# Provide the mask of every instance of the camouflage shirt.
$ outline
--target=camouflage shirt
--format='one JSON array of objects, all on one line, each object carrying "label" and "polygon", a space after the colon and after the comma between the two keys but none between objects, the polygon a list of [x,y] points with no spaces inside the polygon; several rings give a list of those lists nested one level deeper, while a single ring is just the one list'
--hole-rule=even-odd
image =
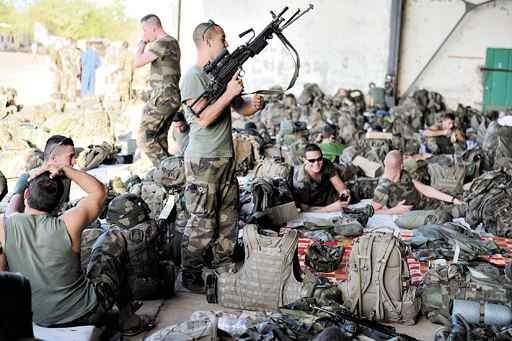
[{"label": "camouflage shirt", "polygon": [[406,170],[402,170],[400,177],[400,181],[396,183],[388,179],[383,176],[380,178],[374,193],[373,201],[378,203],[388,208],[394,208],[400,201],[405,200],[405,205],[413,205],[416,210],[422,196],[417,190],[412,182],[413,178],[411,176]]},{"label": "camouflage shirt", "polygon": [[151,43],[149,47],[149,51],[156,55],[158,58],[151,63],[150,76],[150,85],[153,90],[160,88],[166,88],[170,87],[179,97],[179,82],[181,74],[180,67],[180,49],[177,40],[170,36],[166,36]]},{"label": "camouflage shirt", "polygon": [[336,168],[330,161],[324,158],[323,163],[323,167],[321,173],[321,181],[317,182],[308,174],[303,166],[294,168],[293,181],[292,188],[294,197],[297,202],[311,206],[324,206],[333,203],[337,198],[337,194],[336,190],[330,181],[333,176],[338,175]]}]

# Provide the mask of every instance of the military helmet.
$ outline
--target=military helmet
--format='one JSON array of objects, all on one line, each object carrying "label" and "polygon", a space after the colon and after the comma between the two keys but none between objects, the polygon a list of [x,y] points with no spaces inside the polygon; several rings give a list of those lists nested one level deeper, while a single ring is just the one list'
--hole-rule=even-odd
[{"label": "military helmet", "polygon": [[177,157],[173,156],[165,159],[161,161],[160,166],[154,170],[153,175],[153,179],[156,183],[161,185],[168,189],[172,189],[174,188],[179,189],[184,188],[186,180],[185,181],[184,161],[183,157]]},{"label": "military helmet", "polygon": [[127,193],[118,196],[111,201],[109,205],[106,218],[108,223],[114,224],[126,228],[130,228],[149,219],[150,209],[144,200],[135,194],[131,193]]}]

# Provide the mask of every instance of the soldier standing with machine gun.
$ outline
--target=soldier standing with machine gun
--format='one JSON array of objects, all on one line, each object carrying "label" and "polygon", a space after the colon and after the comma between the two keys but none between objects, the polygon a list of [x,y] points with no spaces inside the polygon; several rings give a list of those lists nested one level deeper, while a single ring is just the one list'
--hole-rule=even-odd
[{"label": "soldier standing with machine gun", "polygon": [[[243,92],[243,83],[237,72],[231,79],[222,95],[214,103],[208,104],[206,98],[202,98],[191,108],[195,112],[201,111],[200,116],[194,116],[188,109],[186,114],[190,127],[190,140],[185,152],[185,171],[187,183],[185,190],[186,206],[191,215],[185,230],[182,252],[182,262],[183,266],[182,281],[184,287],[192,291],[201,292],[205,289],[202,277],[203,257],[206,250],[210,246],[213,254],[212,266],[216,268],[229,263],[236,241],[238,230],[239,200],[238,183],[234,173],[235,167],[231,123],[231,107],[244,116],[252,115],[263,107],[263,97],[255,94],[249,101],[241,100],[234,101]],[[192,36],[197,49],[197,63],[184,75],[181,91],[181,100],[189,106],[206,90],[208,79],[202,68],[223,50],[228,47],[224,31],[220,26],[211,21],[197,25]]]},{"label": "soldier standing with machine gun", "polygon": [[[204,292],[205,285],[202,275],[203,266],[211,267],[219,272],[229,269],[238,231],[239,201],[239,188],[235,173],[235,167],[231,125],[231,107],[243,116],[250,116],[263,108],[264,104],[263,97],[257,94],[248,99],[242,99],[243,83],[239,76],[242,64],[262,51],[274,33],[290,49],[294,50],[281,32],[286,27],[301,16],[298,10],[283,26],[285,8],[279,15],[272,14],[273,20],[258,36],[238,48],[231,54],[227,51],[228,43],[223,29],[212,21],[199,24],[193,32],[193,39],[197,49],[197,62],[184,76],[181,89],[181,100],[187,105],[186,118],[190,125],[190,141],[184,154],[186,182],[185,193],[186,208],[190,215],[183,237],[182,252],[182,283],[184,287],[196,292]],[[298,75],[298,66],[294,75],[290,88]],[[254,31],[250,29],[241,34],[241,36]]]}]

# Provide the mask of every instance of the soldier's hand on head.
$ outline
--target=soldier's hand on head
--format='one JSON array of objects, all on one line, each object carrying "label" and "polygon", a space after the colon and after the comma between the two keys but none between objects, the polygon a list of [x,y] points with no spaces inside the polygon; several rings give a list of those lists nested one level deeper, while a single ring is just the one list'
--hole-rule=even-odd
[{"label": "soldier's hand on head", "polygon": [[225,92],[229,97],[233,98],[241,94],[243,90],[243,83],[242,79],[239,78],[239,75],[240,71],[237,71],[230,81],[228,82],[227,87]]},{"label": "soldier's hand on head", "polygon": [[46,172],[50,172],[50,178],[54,178],[55,177],[63,174],[62,166],[58,165],[45,163],[42,166],[31,171],[28,181],[30,181],[35,178]]},{"label": "soldier's hand on head", "polygon": [[265,103],[264,98],[263,96],[259,95],[254,95],[251,99],[251,104],[256,110],[260,110],[263,109]]}]

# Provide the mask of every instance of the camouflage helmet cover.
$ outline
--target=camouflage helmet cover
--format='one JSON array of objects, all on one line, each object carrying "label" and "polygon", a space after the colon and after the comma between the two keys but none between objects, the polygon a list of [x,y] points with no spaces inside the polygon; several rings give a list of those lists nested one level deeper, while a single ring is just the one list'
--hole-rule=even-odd
[{"label": "camouflage helmet cover", "polygon": [[118,196],[111,201],[109,205],[106,218],[108,223],[115,224],[126,228],[130,228],[149,219],[150,209],[144,200],[135,194],[131,193],[127,193]]}]

